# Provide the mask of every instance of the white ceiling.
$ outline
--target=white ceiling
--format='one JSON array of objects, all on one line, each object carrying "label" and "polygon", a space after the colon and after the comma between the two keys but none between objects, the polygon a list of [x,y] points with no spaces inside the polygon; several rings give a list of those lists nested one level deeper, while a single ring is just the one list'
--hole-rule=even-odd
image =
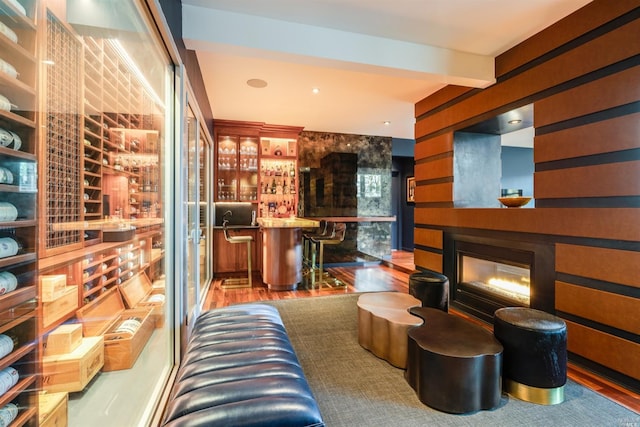
[{"label": "white ceiling", "polygon": [[[279,125],[304,126],[304,130],[414,138],[414,104],[449,83],[475,87],[486,87],[494,82],[493,60],[496,56],[583,6],[591,0],[234,0],[183,0],[183,36],[186,47],[196,52],[215,119],[258,121]],[[261,79],[269,83],[264,89],[247,86],[248,79]],[[321,91],[317,94],[311,93],[314,86]]]}]

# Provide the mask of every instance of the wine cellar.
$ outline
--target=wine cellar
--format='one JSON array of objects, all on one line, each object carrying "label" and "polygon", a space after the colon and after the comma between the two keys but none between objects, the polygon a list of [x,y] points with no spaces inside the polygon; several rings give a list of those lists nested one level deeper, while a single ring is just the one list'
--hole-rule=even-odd
[{"label": "wine cellar", "polygon": [[[32,0],[0,0],[0,377],[0,414],[12,425],[66,425],[69,394],[84,391],[101,371],[132,368],[155,328],[163,325],[163,268],[164,249],[160,168],[161,131],[164,125],[164,107],[127,52],[127,48],[116,39],[97,37],[64,21],[64,8],[51,2]],[[121,320],[105,331],[91,327],[96,310]],[[143,293],[136,301],[123,299],[124,284],[130,293]],[[130,341],[120,339],[122,334],[133,336]],[[146,301],[153,292],[155,305]],[[132,342],[136,348],[130,351],[125,350]],[[117,330],[118,336],[107,334]]]},{"label": "wine cellar", "polygon": [[36,425],[38,412],[37,389],[40,352],[37,337],[38,326],[37,279],[37,197],[38,119],[36,115],[38,102],[37,55],[36,49],[38,33],[35,20],[36,7],[34,2],[25,2],[25,7],[15,2],[3,0],[0,5],[0,126],[0,201],[2,208],[0,223],[0,274],[2,278],[0,289],[0,338],[2,342],[0,365],[1,386],[0,391],[0,412],[7,415],[12,425]]}]

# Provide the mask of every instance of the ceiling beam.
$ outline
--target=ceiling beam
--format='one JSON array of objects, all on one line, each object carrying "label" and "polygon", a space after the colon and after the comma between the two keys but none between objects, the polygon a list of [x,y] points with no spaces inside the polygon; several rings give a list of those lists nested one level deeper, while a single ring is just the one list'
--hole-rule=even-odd
[{"label": "ceiling beam", "polygon": [[494,57],[468,53],[421,44],[355,33],[267,18],[183,4],[183,38],[187,49],[216,52],[232,52],[240,55],[378,74],[407,78],[436,80],[446,84],[483,88],[494,83]]}]

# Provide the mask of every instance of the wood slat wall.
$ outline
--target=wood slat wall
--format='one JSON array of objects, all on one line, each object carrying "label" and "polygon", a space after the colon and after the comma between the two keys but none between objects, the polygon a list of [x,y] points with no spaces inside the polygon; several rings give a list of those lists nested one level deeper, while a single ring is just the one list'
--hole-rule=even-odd
[{"label": "wood slat wall", "polygon": [[[555,311],[568,322],[570,352],[594,368],[640,388],[640,271],[640,126],[640,43],[629,43],[640,38],[640,3],[632,0],[615,1],[595,0],[578,11],[496,58],[497,83],[483,90],[469,90],[456,86],[448,86],[416,104],[416,198],[415,221],[416,267],[442,272],[443,249],[434,238],[438,231],[447,232],[479,233],[484,236],[501,235],[555,244]],[[454,132],[517,107],[532,103],[534,107],[535,146],[534,209],[455,209],[453,203],[455,179],[453,170]]]}]

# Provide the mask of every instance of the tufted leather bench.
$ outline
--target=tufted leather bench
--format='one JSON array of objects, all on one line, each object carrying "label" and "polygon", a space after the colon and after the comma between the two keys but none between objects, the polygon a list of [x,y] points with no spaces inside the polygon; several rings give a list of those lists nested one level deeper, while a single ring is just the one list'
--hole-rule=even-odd
[{"label": "tufted leather bench", "polygon": [[274,307],[261,304],[245,304],[207,311],[198,318],[176,378],[164,416],[163,425],[168,427],[207,426],[259,426],[272,425],[296,427],[301,426],[325,426],[319,410],[285,330],[278,312]]}]

